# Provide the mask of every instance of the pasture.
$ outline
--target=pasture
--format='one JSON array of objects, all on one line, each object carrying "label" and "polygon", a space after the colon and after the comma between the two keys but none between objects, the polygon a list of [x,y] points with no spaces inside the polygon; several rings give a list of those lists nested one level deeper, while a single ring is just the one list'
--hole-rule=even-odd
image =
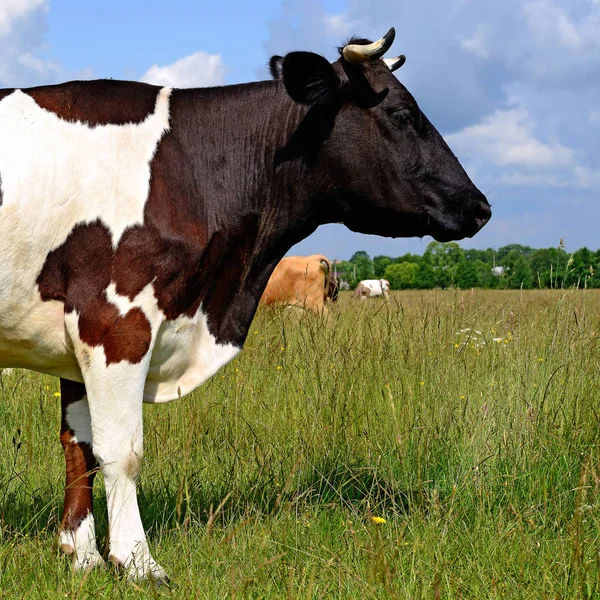
[{"label": "pasture", "polygon": [[[600,596],[600,379],[600,294],[597,290],[505,291],[447,291],[392,293],[390,301],[352,302],[345,292],[328,320],[291,311],[262,309],[255,318],[243,353],[196,393],[168,405],[145,407],[145,458],[139,485],[140,509],[155,558],[169,571],[173,585],[156,589],[149,583],[129,585],[108,568],[81,576],[71,574],[69,558],[61,555],[56,543],[62,501],[64,466],[59,439],[58,379],[20,370],[0,376],[0,598],[328,598],[591,598]],[[101,475],[96,481],[95,508],[101,549],[105,547],[107,521]]]}]

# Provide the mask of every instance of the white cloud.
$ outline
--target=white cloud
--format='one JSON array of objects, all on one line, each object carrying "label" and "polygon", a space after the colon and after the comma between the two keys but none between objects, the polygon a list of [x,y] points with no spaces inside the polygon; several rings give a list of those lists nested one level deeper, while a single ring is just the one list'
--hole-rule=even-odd
[{"label": "white cloud", "polygon": [[357,26],[357,21],[352,21],[347,14],[325,14],[324,16],[325,30],[327,35],[335,39],[339,39],[339,43],[341,43],[343,38],[347,37],[353,33],[353,29]]},{"label": "white cloud", "polygon": [[466,159],[480,171],[496,173],[496,182],[508,186],[551,188],[591,189],[600,186],[600,170],[581,163],[585,160],[585,153],[565,146],[556,141],[545,143],[534,134],[535,124],[526,109],[521,106],[497,111],[481,120],[478,124],[466,127],[460,132],[446,136],[446,140],[462,159]]},{"label": "white cloud", "polygon": [[582,166],[577,166],[574,170],[574,186],[580,188],[600,188],[600,169],[595,169]]},{"label": "white cloud", "polygon": [[460,44],[462,48],[480,58],[487,59],[490,55],[490,51],[488,47],[491,30],[491,26],[487,24],[480,24],[472,36],[468,37],[462,36],[459,35]]},{"label": "white cloud", "polygon": [[222,61],[221,55],[211,55],[205,52],[197,52],[191,55],[184,57],[169,65],[163,66],[153,65],[143,74],[140,80],[151,84],[174,87],[203,87],[220,85],[224,84],[225,67]]},{"label": "white cloud", "polygon": [[499,178],[499,182],[507,185],[514,186],[536,187],[543,188],[569,188],[581,190],[587,189],[591,189],[600,187],[600,170],[579,165],[554,175],[535,173],[525,173],[521,171],[517,171],[503,175]]},{"label": "white cloud", "polygon": [[16,21],[26,17],[32,12],[42,7],[46,12],[48,8],[48,0],[3,0],[0,4],[0,37],[4,36],[12,31]]},{"label": "white cloud", "polygon": [[27,52],[19,55],[16,59],[18,63],[27,69],[36,73],[45,78],[49,76],[51,77],[62,74],[63,70],[60,64],[52,61],[45,61]]},{"label": "white cloud", "polygon": [[548,174],[528,173],[524,173],[520,171],[517,171],[502,175],[499,179],[499,182],[508,185],[514,186],[537,187],[552,187],[561,188],[570,187],[572,183],[563,178],[554,176],[548,176]]},{"label": "white cloud", "polygon": [[62,66],[56,62],[45,58],[35,52],[44,48],[44,38],[47,26],[47,15],[49,8],[49,0],[0,0],[0,87],[24,87],[54,82],[62,78],[64,74]]},{"label": "white cloud", "polygon": [[496,166],[517,166],[536,169],[558,169],[575,165],[575,152],[555,141],[549,144],[542,142],[534,136],[533,131],[535,125],[525,108],[518,107],[505,110],[498,110],[486,117],[479,123],[468,127],[457,133],[446,136],[447,141],[460,155],[485,157],[487,161]]}]

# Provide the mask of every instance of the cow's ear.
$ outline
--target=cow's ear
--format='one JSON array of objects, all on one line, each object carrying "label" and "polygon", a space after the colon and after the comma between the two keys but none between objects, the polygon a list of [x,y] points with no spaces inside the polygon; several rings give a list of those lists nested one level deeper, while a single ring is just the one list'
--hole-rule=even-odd
[{"label": "cow's ear", "polygon": [[283,57],[276,55],[272,56],[269,62],[269,70],[271,75],[273,79],[277,80],[282,79],[283,73]]},{"label": "cow's ear", "polygon": [[290,97],[296,102],[312,106],[330,104],[338,101],[340,97],[341,82],[331,63],[320,55],[310,52],[291,52],[283,58],[282,66],[283,82]]}]

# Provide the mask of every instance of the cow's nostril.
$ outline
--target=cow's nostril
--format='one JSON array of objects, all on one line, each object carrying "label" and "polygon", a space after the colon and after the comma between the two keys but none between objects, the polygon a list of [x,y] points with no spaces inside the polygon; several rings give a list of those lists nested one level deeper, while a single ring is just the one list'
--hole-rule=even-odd
[{"label": "cow's nostril", "polygon": [[478,227],[480,229],[490,220],[491,216],[491,209],[488,203],[483,201],[476,202],[474,209],[474,217]]}]

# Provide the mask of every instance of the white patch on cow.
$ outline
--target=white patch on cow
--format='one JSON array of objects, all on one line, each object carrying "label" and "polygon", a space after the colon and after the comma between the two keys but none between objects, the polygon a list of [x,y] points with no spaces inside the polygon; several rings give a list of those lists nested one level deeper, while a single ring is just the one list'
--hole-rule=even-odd
[{"label": "white patch on cow", "polygon": [[86,397],[78,401],[70,403],[67,407],[66,412],[66,421],[69,427],[74,433],[70,443],[87,443],[92,445],[92,435],[89,409]]},{"label": "white patch on cow", "polygon": [[74,553],[74,561],[73,566],[76,571],[90,569],[105,563],[97,548],[94,518],[92,514],[88,513],[76,530],[60,530],[59,539],[60,546],[63,552],[70,555]]},{"label": "white patch on cow", "polygon": [[152,282],[147,285],[131,300],[126,296],[121,295],[116,292],[116,284],[111,282],[106,290],[106,296],[108,301],[116,306],[121,316],[124,315],[134,308],[141,308],[146,313],[156,313],[158,310]]},{"label": "white patch on cow", "polygon": [[182,316],[172,321],[164,321],[160,327],[151,360],[144,395],[144,402],[160,403],[171,401],[189,393],[206,381],[240,352],[241,348],[230,344],[219,344],[209,330],[206,316],[200,308],[193,318]]},{"label": "white patch on cow", "polygon": [[0,365],[28,368],[81,381],[81,374],[74,359],[72,345],[65,333],[63,304],[57,301],[41,302],[36,282],[48,253],[63,244],[76,224],[92,222],[99,219],[106,225],[116,246],[125,228],[142,222],[150,184],[150,163],[160,141],[169,128],[169,87],[158,92],[154,111],[143,122],[120,125],[107,124],[91,127],[84,123],[66,121],[37,105],[33,98],[18,89],[0,101],[0,176],[2,180],[3,203],[0,207],[0,352]]}]

